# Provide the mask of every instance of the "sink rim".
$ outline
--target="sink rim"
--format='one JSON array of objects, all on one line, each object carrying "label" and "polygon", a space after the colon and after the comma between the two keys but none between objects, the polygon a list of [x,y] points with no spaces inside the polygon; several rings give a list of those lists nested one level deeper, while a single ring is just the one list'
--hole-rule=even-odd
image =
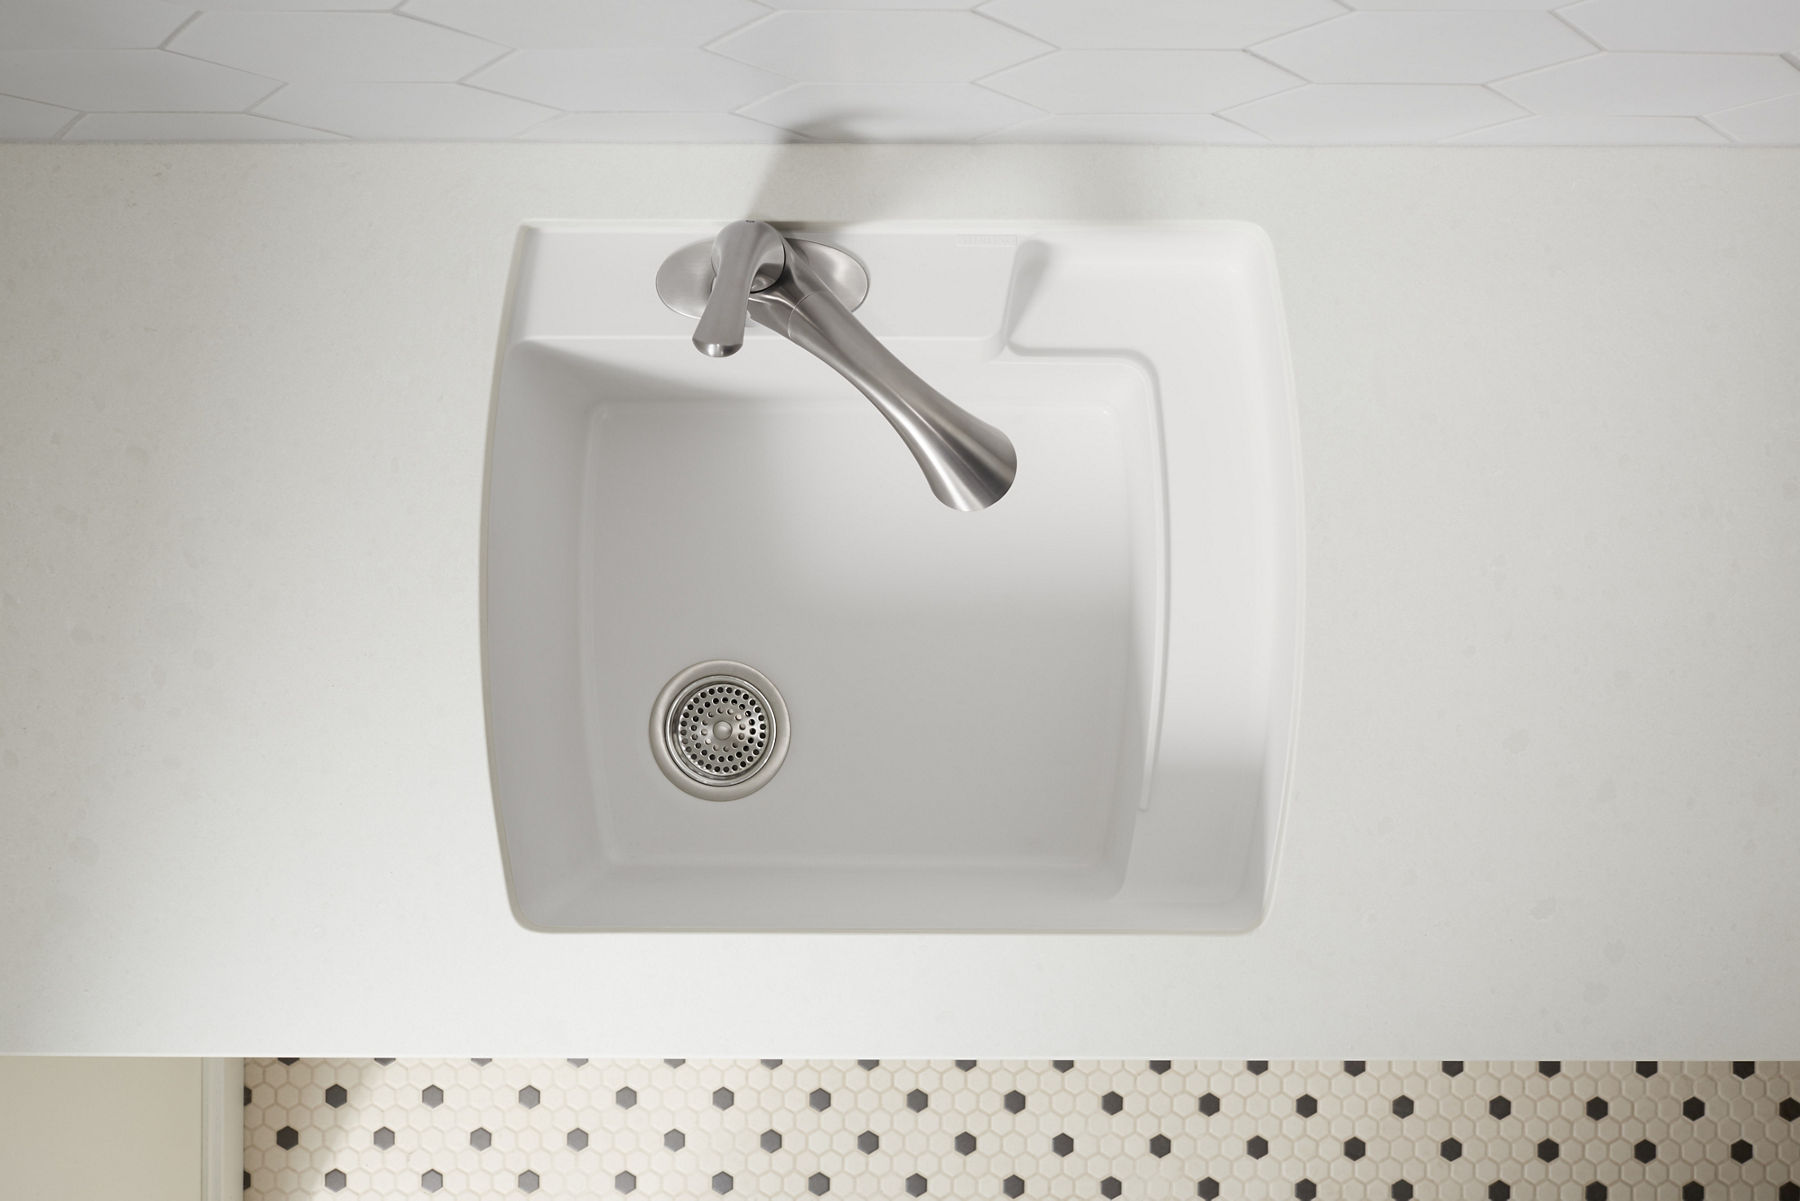
[{"label": "sink rim", "polygon": [[[1287,511],[1281,526],[1289,552],[1281,566],[1289,583],[1283,612],[1275,614],[1274,625],[1287,627],[1287,641],[1275,644],[1280,662],[1272,674],[1284,695],[1271,697],[1263,811],[1275,821],[1258,835],[1263,848],[1262,881],[1251,913],[1232,918],[1229,925],[1174,926],[1167,929],[1248,932],[1265,919],[1273,901],[1274,870],[1283,844],[1297,735],[1304,632],[1304,537],[1297,415],[1285,329],[1267,236],[1257,227],[1240,222],[1167,222],[1113,226],[1067,223],[941,221],[937,222],[882,222],[825,227],[809,225],[799,232],[846,239],[863,234],[951,234],[982,242],[992,238],[1012,246],[1044,236],[1115,236],[1231,234],[1260,248],[1266,257],[1273,333],[1281,347],[1277,393],[1266,408],[1272,425],[1281,427],[1286,452],[1275,465],[1278,480],[1270,498]],[[527,244],[543,234],[689,234],[705,224],[692,222],[574,222],[535,223],[522,231],[495,373],[497,389],[507,348],[529,339],[520,321],[518,281],[524,271]],[[483,669],[491,774],[496,763],[488,632],[491,494],[494,464],[493,445],[498,409],[491,406],[482,529]],[[497,775],[495,776],[495,815],[508,877],[508,896],[515,918],[529,928],[573,932],[609,929],[663,930],[664,926],[545,926],[521,911]],[[1027,932],[1151,932],[1150,928],[1131,924],[1114,927],[1028,927]],[[1009,926],[960,926],[957,932],[997,932]],[[1163,625],[1174,619],[1175,603],[1164,597]],[[1170,673],[1169,649],[1165,644],[1159,663],[1165,677]],[[836,927],[757,927],[772,932]],[[650,335],[623,333],[598,337],[628,340]],[[1157,448],[1165,458],[1171,451],[1165,436]],[[1158,394],[1159,417],[1168,399]],[[951,932],[939,925],[916,929]],[[882,929],[914,928],[894,925]]]}]

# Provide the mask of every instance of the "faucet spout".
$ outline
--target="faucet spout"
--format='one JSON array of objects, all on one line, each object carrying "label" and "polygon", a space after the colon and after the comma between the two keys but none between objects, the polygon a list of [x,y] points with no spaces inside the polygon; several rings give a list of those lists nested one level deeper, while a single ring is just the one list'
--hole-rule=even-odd
[{"label": "faucet spout", "polygon": [[1011,487],[1018,469],[1015,448],[1005,433],[953,403],[906,366],[853,316],[807,259],[774,228],[759,222],[736,222],[722,230],[712,249],[717,274],[693,343],[704,353],[722,358],[741,347],[746,316],[777,332],[833,368],[866,397],[891,424],[920,466],[934,495],[948,507],[966,511],[984,509],[1001,499]]}]

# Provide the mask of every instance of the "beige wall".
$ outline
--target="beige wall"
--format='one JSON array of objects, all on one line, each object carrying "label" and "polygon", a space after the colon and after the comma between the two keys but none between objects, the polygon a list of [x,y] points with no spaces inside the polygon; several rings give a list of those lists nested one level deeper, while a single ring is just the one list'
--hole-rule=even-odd
[{"label": "beige wall", "polygon": [[201,1059],[0,1057],[0,1195],[34,1201],[192,1201],[201,1196]]}]

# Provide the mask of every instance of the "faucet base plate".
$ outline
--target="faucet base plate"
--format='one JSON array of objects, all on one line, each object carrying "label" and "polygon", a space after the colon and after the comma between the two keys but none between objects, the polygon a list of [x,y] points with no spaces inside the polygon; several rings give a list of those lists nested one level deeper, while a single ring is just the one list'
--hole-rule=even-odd
[{"label": "faucet base plate", "polygon": [[[715,274],[711,258],[713,241],[695,242],[671,254],[657,271],[656,291],[666,307],[684,316],[697,319],[703,314],[712,291]],[[861,262],[848,252],[832,245],[789,236],[786,241],[824,282],[831,293],[850,311],[857,310],[869,292],[869,277]]]}]

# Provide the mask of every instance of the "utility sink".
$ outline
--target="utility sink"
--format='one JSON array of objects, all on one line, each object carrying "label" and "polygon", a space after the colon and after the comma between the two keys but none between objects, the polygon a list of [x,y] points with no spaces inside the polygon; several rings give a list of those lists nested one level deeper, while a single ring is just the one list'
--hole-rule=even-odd
[{"label": "utility sink", "polygon": [[[492,783],[514,915],[528,928],[573,931],[1247,931],[1270,905],[1296,713],[1302,557],[1295,409],[1272,250],[1258,227],[1226,222],[1144,227],[887,224],[787,231],[843,248],[866,268],[871,290],[857,317],[920,377],[1013,440],[1019,467],[1011,491],[989,509],[961,513],[937,503],[894,433],[845,380],[791,343],[753,326],[742,352],[723,360],[694,352],[694,323],[658,302],[656,272],[671,252],[713,236],[721,223],[537,223],[522,230],[497,368],[485,511],[483,649]],[[685,669],[717,660],[748,666],[783,716],[784,757],[743,795],[711,800],[660,761],[658,698]],[[754,722],[737,743],[759,748]]]}]

